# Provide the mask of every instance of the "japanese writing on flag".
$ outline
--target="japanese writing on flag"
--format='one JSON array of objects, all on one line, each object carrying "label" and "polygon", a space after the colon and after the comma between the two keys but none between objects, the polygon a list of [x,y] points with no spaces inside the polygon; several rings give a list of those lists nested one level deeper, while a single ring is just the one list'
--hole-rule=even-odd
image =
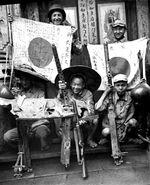
[{"label": "japanese writing on flag", "polygon": [[[128,77],[129,88],[132,88],[136,86],[140,81],[140,73],[138,56],[137,55],[140,50],[143,60],[144,64],[145,62],[145,57],[147,44],[147,40],[146,38],[142,38],[132,41],[130,41],[122,43],[118,43],[108,44],[109,56],[109,66],[113,75],[111,76],[114,76],[119,73],[126,74]],[[104,46],[102,45],[96,45],[88,44],[88,49],[90,56],[92,67],[95,70],[99,73],[102,79],[101,86],[100,84],[99,90],[105,90],[108,85],[108,81],[107,74],[105,58],[104,51]]]},{"label": "japanese writing on flag", "polygon": [[72,41],[71,26],[57,26],[50,24],[34,21],[27,19],[21,18],[17,18],[13,21],[12,25],[13,43],[14,48],[13,59],[14,67],[17,67],[29,69],[36,72],[38,74],[43,76],[47,79],[53,82],[57,74],[58,74],[52,50],[52,44],[56,45],[59,58],[62,68],[62,69],[66,68],[70,66],[70,62],[71,44]]}]

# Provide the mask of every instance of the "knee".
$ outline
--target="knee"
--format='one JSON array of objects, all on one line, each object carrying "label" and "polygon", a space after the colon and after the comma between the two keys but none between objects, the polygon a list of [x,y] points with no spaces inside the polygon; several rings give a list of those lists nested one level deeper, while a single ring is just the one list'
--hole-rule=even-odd
[{"label": "knee", "polygon": [[102,130],[102,134],[105,138],[106,137],[110,134],[110,128],[107,127]]},{"label": "knee", "polygon": [[45,125],[41,125],[37,127],[35,132],[36,136],[42,138],[40,137],[45,137],[49,135],[50,133],[50,129]]},{"label": "knee", "polygon": [[4,137],[4,141],[8,143],[8,142],[12,142],[17,140],[18,138],[18,133],[16,127],[15,129],[9,130],[5,133],[3,137]]},{"label": "knee", "polygon": [[11,138],[9,133],[7,131],[4,135],[4,141],[8,143],[11,139],[9,138]]},{"label": "knee", "polygon": [[133,118],[128,121],[128,125],[130,125],[132,127],[136,127],[137,125],[137,120]]}]

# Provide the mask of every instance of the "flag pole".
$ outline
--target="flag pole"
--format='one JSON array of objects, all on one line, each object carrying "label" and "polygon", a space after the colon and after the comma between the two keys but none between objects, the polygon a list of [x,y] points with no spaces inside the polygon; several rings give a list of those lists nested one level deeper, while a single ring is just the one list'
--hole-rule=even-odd
[{"label": "flag pole", "polygon": [[8,24],[8,32],[9,42],[7,47],[6,56],[6,61],[7,63],[8,59],[12,62],[10,63],[11,67],[11,71],[9,85],[9,89],[11,89],[12,81],[13,74],[14,68],[14,64],[12,59],[13,51],[13,46],[12,31],[12,16],[11,5],[8,5],[6,6],[7,8]]}]

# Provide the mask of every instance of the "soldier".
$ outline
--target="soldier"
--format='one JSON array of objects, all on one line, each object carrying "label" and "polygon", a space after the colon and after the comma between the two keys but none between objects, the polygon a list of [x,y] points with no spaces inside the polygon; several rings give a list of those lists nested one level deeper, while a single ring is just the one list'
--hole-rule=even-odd
[{"label": "soldier", "polygon": [[[105,110],[107,111],[109,109],[110,97],[112,97],[113,104],[114,106],[115,118],[117,133],[119,143],[130,142],[136,142],[141,143],[141,140],[136,139],[136,137],[135,132],[136,134],[137,121],[134,117],[134,109],[133,102],[131,97],[131,93],[128,89],[127,91],[128,83],[127,76],[123,74],[117,74],[113,79],[113,88],[108,88],[104,93],[104,94],[96,104],[96,109],[101,112]],[[102,122],[102,126],[103,128],[102,133],[103,137],[102,138],[99,142],[99,144],[103,144],[107,142],[108,142],[108,138],[110,133],[109,128],[109,122],[107,112]]]},{"label": "soldier", "polygon": [[[33,77],[32,75],[27,73],[20,70],[16,70],[15,68],[15,74],[18,79],[19,77],[19,88],[16,90],[15,86],[13,89],[13,93],[15,94],[16,99],[23,98],[40,98],[45,97],[45,94],[44,89],[42,89],[39,85],[40,84],[38,80],[38,87],[37,85],[36,87],[34,80],[38,77]],[[50,135],[49,121],[45,119],[43,119],[38,121],[41,122],[35,128],[34,126],[38,122],[33,122],[30,133],[32,133],[31,135],[36,137],[40,139],[41,149],[42,150],[46,150],[50,148],[47,137]],[[9,144],[10,144],[16,140],[18,139],[18,133],[17,128],[14,128],[7,131],[4,136],[4,140]],[[21,108],[22,107],[18,107],[18,109]],[[16,111],[15,109],[14,111]]]},{"label": "soldier", "polygon": [[74,53],[79,54],[82,52],[82,45],[80,41],[79,40],[78,30],[73,26],[66,20],[66,13],[62,6],[59,4],[53,4],[50,8],[48,13],[49,23],[51,24],[58,25],[71,26],[73,36],[72,45],[72,51],[70,52]]},{"label": "soldier", "polygon": [[[59,88],[58,99],[61,101],[63,98],[62,90],[66,88],[67,87],[67,96],[70,100],[74,100],[79,103],[77,103],[78,109],[78,115],[81,119],[90,115],[94,115],[95,111],[94,106],[93,96],[92,92],[96,90],[99,86],[101,81],[101,79],[97,72],[93,70],[90,68],[83,66],[73,66],[75,67],[65,68],[63,72],[64,76],[67,81],[67,83],[65,83],[61,81],[58,82],[58,77],[56,77],[56,83],[58,83]],[[83,126],[83,133],[86,133],[87,137],[87,143],[90,147],[94,148],[97,147],[97,144],[93,139],[94,134],[97,127],[97,119],[92,119],[94,120],[88,123],[85,122]]]},{"label": "soldier", "polygon": [[104,40],[107,41],[109,43],[118,43],[122,42],[120,43],[127,41],[126,37],[125,36],[126,30],[127,32],[127,27],[125,23],[121,20],[120,19],[116,19],[112,25],[112,29],[114,37],[110,40]]}]

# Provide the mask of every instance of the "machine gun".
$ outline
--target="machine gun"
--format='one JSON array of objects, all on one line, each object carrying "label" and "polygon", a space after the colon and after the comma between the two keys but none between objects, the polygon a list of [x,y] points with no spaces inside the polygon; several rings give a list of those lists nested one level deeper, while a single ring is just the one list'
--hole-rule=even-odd
[{"label": "machine gun", "polygon": [[[112,156],[114,159],[114,161],[116,165],[121,165],[119,164],[123,163],[122,156],[122,154],[120,150],[117,136],[116,124],[115,119],[116,115],[115,115],[113,102],[113,98],[110,94],[109,103],[108,114],[108,118],[110,127],[111,145],[112,151]],[[106,66],[106,71],[108,78],[108,83],[111,87],[112,85],[112,79],[111,72],[109,66],[109,58],[108,43],[104,43],[104,50]]]},{"label": "machine gun", "polygon": [[75,123],[74,130],[73,129],[74,133],[74,137],[76,149],[77,160],[79,165],[82,165],[82,175],[83,179],[87,178],[88,176],[87,170],[85,162],[84,153],[84,147],[83,136],[82,131],[80,127],[80,121],[78,117],[78,112],[77,107],[75,99],[73,102],[75,114],[75,121],[74,119]]},{"label": "machine gun", "polygon": [[[61,163],[65,166],[66,169],[70,164],[70,151],[71,145],[70,130],[71,122],[71,118],[63,118],[66,120],[63,120],[62,134],[61,151],[61,160],[60,158]],[[61,66],[60,61],[58,55],[56,46],[53,43],[52,48],[56,64],[57,70],[58,70],[59,80],[65,83],[65,81]],[[64,89],[62,93],[63,93],[63,98],[64,102],[63,103],[64,107],[63,107],[66,112],[70,107],[69,106],[69,100],[68,98],[66,89]]]}]

